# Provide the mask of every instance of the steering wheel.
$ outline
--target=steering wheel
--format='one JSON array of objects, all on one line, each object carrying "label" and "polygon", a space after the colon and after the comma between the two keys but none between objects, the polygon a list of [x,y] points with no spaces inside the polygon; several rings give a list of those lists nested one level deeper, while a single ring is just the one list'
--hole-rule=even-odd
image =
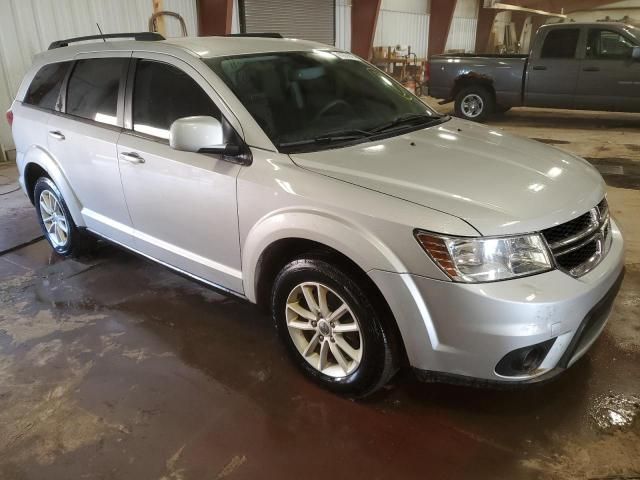
[{"label": "steering wheel", "polygon": [[339,106],[346,107],[353,111],[351,105],[344,100],[340,99],[337,99],[330,102],[326,105],[316,114],[314,119],[318,119],[325,115],[330,111]]}]

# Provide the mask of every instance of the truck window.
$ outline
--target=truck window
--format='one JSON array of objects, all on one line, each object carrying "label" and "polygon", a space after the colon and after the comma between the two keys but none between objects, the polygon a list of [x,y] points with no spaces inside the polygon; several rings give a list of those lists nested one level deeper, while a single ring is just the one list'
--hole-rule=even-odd
[{"label": "truck window", "polygon": [[68,69],[71,62],[62,62],[58,63],[54,63],[43,66],[37,73],[31,83],[24,99],[24,103],[46,109],[58,109],[56,104],[57,102],[61,86]]},{"label": "truck window", "polygon": [[117,125],[117,103],[120,80],[123,72],[128,63],[128,58],[96,58],[78,61],[70,77],[67,91],[66,106],[66,113],[83,118],[112,125]]},{"label": "truck window", "polygon": [[540,57],[543,58],[562,58],[560,59],[574,58],[575,56],[580,30],[577,28],[568,28],[564,29],[554,29],[549,32],[545,38]]},{"label": "truck window", "polygon": [[587,45],[587,58],[594,59],[626,59],[631,57],[632,51],[634,45],[627,39],[618,33],[610,30],[596,29],[589,29]]}]

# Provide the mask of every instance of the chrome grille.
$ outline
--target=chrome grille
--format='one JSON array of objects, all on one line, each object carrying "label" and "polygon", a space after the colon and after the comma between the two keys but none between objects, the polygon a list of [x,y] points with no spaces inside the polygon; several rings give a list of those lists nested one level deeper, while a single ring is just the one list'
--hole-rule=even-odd
[{"label": "chrome grille", "polygon": [[609,249],[611,241],[610,234],[610,222],[608,205],[605,198],[598,205],[586,213],[568,222],[546,229],[542,233],[554,257],[557,267],[575,277],[580,277],[588,272],[598,265]]}]

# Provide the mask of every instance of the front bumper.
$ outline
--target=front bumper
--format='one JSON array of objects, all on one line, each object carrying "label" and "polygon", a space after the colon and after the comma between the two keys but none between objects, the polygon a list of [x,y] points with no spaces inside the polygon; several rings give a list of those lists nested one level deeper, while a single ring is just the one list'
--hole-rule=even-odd
[{"label": "front bumper", "polygon": [[[555,375],[571,365],[585,353],[603,330],[623,274],[624,248],[622,235],[613,220],[611,224],[612,243],[608,254],[594,270],[579,278],[574,278],[558,270],[519,279],[483,284],[466,284],[437,280],[415,275],[375,271],[369,273],[381,290],[395,315],[411,366],[422,372],[429,372],[438,377],[449,375],[462,378],[471,378],[491,382],[528,383]],[[496,373],[496,366],[503,357],[513,350],[541,343],[552,339],[556,339],[538,368],[530,374],[505,376]]]}]

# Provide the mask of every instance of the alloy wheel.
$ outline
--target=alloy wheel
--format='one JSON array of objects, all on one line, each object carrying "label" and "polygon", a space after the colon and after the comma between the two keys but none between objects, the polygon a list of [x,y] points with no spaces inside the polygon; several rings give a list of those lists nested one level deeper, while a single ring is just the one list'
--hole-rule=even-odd
[{"label": "alloy wheel", "polygon": [[460,108],[465,116],[469,118],[475,118],[479,116],[482,112],[484,108],[484,102],[480,95],[473,93],[467,95],[462,99]]},{"label": "alloy wheel", "polygon": [[40,196],[39,202],[40,208],[40,213],[48,238],[55,247],[60,247],[66,245],[69,235],[69,223],[62,207],[60,203],[55,196],[48,190],[43,190]]},{"label": "alloy wheel", "polygon": [[349,306],[337,293],[322,283],[314,282],[305,282],[294,287],[288,296],[286,306],[286,319],[288,332],[299,353],[313,368],[326,375],[336,378],[344,377],[353,373],[358,367],[362,359],[364,344],[358,320]]}]

